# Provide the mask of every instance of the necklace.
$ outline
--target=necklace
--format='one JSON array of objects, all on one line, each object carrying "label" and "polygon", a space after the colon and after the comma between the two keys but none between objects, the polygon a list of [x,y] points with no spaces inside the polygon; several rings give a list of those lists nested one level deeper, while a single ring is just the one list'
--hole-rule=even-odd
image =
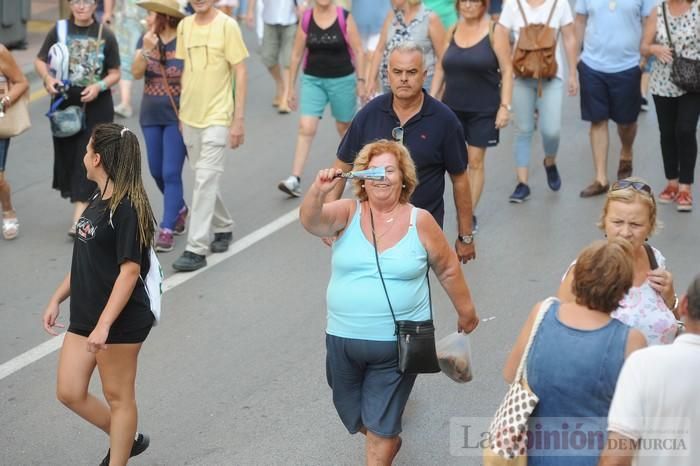
[{"label": "necklace", "polygon": [[[370,216],[371,230],[377,241],[385,236],[393,229],[395,216],[391,217],[384,222],[390,225],[380,234],[378,234],[375,228],[372,211],[370,207]],[[391,212],[397,209],[395,207]]]}]

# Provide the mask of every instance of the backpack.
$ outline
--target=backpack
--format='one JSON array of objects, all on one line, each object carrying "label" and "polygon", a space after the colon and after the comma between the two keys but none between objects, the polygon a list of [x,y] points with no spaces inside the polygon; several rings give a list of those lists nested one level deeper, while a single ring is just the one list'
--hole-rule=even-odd
[{"label": "backpack", "polygon": [[51,46],[48,52],[48,57],[49,71],[55,79],[61,82],[67,81],[69,76],[69,53],[66,42],[68,22],[66,19],[57,21],[56,26],[58,41]]},{"label": "backpack", "polygon": [[539,79],[538,90],[538,95],[541,95],[541,80],[556,77],[557,72],[556,53],[556,30],[549,25],[558,2],[555,0],[546,23],[542,24],[529,24],[520,0],[516,0],[522,16],[525,26],[521,27],[513,58],[513,69],[516,76],[526,78]]},{"label": "backpack", "polygon": [[[345,10],[341,7],[337,5],[336,9],[337,13],[337,19],[345,41],[348,52],[354,65],[354,53],[349,43],[347,30],[347,26],[345,14]],[[309,8],[304,11],[301,24],[303,32],[307,35],[314,8]],[[305,50],[303,61],[303,68],[306,67],[308,56],[308,50]]]},{"label": "backpack", "polygon": [[[149,306],[154,318],[153,327],[159,324],[161,316],[161,299],[163,292],[162,286],[164,274],[156,253],[153,247],[149,245],[149,269],[145,278],[139,273],[139,277],[143,284],[147,295],[149,299]],[[112,221],[113,212],[110,211],[109,225],[114,229]]]}]

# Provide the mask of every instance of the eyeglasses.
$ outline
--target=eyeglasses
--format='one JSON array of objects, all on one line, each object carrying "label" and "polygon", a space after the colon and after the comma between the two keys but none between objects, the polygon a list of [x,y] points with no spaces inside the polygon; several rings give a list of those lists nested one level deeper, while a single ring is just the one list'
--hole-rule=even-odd
[{"label": "eyeglasses", "polygon": [[70,0],[69,3],[72,6],[82,5],[85,6],[94,6],[96,2],[96,0]]},{"label": "eyeglasses", "polygon": [[482,0],[460,0],[460,3],[465,3],[472,6],[484,4],[484,1]]},{"label": "eyeglasses", "polygon": [[393,139],[403,145],[404,133],[404,128],[400,126],[393,128],[391,134]]},{"label": "eyeglasses", "polygon": [[617,181],[610,186],[610,192],[626,189],[630,188],[640,192],[644,192],[653,198],[653,195],[651,187],[645,183],[640,181],[634,181],[627,179],[623,179]]}]

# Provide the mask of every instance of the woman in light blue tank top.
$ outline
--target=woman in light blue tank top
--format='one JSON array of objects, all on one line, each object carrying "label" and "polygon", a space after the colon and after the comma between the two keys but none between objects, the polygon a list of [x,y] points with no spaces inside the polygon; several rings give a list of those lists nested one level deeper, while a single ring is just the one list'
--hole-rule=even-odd
[{"label": "woman in light blue tank top", "polygon": [[525,377],[531,389],[540,398],[528,423],[528,466],[596,466],[605,441],[607,429],[607,416],[619,374],[625,359],[631,352],[647,345],[642,334],[609,315],[633,283],[632,247],[628,242],[621,240],[597,241],[582,251],[576,262],[576,274],[572,286],[576,291],[577,301],[563,304],[556,300],[549,306],[534,337],[529,336],[540,304],[534,307],[506,363],[503,374],[508,382],[512,382],[528,339],[533,338],[526,363]]},{"label": "woman in light blue tank top", "polygon": [[311,233],[320,237],[337,237],[332,248],[332,269],[327,291],[326,365],[328,382],[332,390],[334,404],[341,420],[351,434],[359,432],[367,435],[367,456],[381,459],[381,464],[391,464],[400,447],[401,418],[416,376],[398,373],[398,358],[394,323],[378,270],[378,261],[397,320],[428,320],[431,312],[427,276],[428,267],[432,268],[451,300],[458,315],[458,329],[470,333],[479,323],[458,259],[434,218],[426,211],[412,206],[408,201],[417,184],[415,167],[406,148],[397,142],[381,140],[364,147],[355,160],[354,170],[385,166],[386,176],[381,180],[353,180],[357,200],[345,199],[325,203],[325,198],[340,182],[341,171],[336,169],[321,170],[305,197],[300,210],[301,223]]}]

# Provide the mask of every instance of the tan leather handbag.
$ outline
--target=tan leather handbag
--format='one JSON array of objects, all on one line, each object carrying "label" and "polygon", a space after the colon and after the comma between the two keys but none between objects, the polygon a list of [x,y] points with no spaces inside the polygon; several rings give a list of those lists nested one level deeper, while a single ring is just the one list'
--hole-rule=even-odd
[{"label": "tan leather handbag", "polygon": [[[0,118],[0,139],[5,139],[17,136],[31,127],[28,106],[29,108],[29,94],[28,89],[22,96],[8,108],[4,110],[3,114]],[[0,99],[9,93],[9,83],[3,76],[0,80]]]}]

